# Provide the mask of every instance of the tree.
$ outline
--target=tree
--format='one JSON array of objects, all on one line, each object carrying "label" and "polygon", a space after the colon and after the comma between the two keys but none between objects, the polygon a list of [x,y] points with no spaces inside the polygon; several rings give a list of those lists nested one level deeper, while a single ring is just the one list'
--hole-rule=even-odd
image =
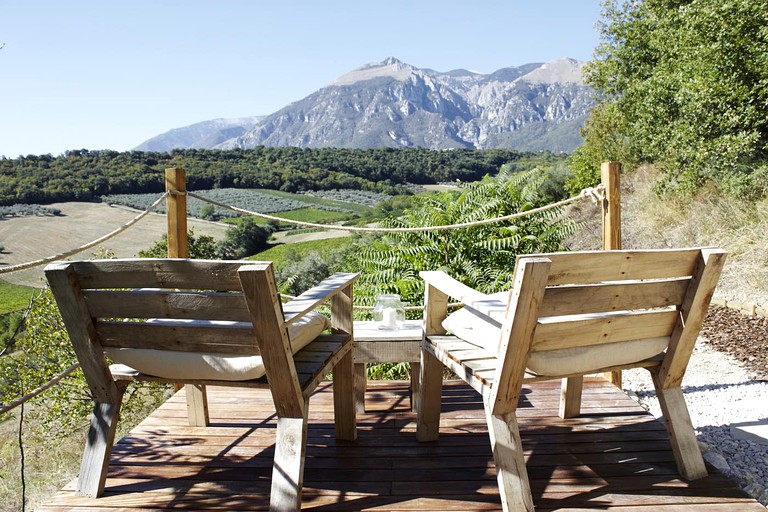
[{"label": "tree", "polygon": [[[417,274],[422,270],[443,270],[462,282],[483,292],[489,293],[511,288],[516,255],[561,250],[563,241],[576,228],[575,224],[555,209],[508,221],[452,230],[422,231],[388,234],[373,241],[367,240],[354,251],[350,251],[349,269],[362,272],[355,291],[357,299],[372,305],[378,293],[399,293],[408,303],[421,304],[423,296],[423,282]],[[547,173],[536,171],[514,174],[507,168],[500,173],[498,178],[487,178],[480,182],[465,185],[462,190],[417,197],[418,203],[403,215],[384,223],[390,227],[411,227],[447,225],[477,221],[522,212],[542,205],[543,201],[539,191],[547,178]]]},{"label": "tree", "polygon": [[597,158],[621,158],[630,164],[645,161],[655,162],[664,172],[666,187],[693,190],[709,179],[729,186],[734,192],[743,193],[755,187],[764,193],[768,164],[768,9],[768,3],[749,0],[607,0],[604,4],[600,43],[595,52],[596,59],[586,68],[586,81],[599,91],[603,99],[586,126],[585,149],[579,149],[577,156],[598,166]]},{"label": "tree", "polygon": [[[216,259],[218,256],[218,250],[215,239],[211,236],[205,235],[196,236],[193,230],[190,230],[187,235],[188,241],[188,254],[190,258],[199,259]],[[144,258],[168,258],[168,252],[167,234],[163,234],[162,238],[151,247],[146,250],[139,251],[138,256]]]},{"label": "tree", "polygon": [[228,230],[223,241],[220,244],[218,249],[221,259],[240,259],[260,252],[268,247],[268,241],[272,232],[269,227],[264,227],[258,224],[255,218],[251,217],[246,217],[239,220],[237,224]]}]

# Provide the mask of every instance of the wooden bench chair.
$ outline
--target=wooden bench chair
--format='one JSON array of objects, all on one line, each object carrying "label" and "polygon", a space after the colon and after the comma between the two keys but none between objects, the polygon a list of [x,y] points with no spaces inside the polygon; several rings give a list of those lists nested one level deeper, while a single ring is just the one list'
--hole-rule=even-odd
[{"label": "wooden bench chair", "polygon": [[[426,284],[425,337],[422,348],[417,434],[420,442],[438,439],[443,366],[447,367],[482,394],[504,511],[534,510],[515,413],[523,382],[563,378],[560,413],[563,418],[579,415],[583,375],[639,367],[650,370],[660,403],[679,472],[687,479],[697,479],[707,474],[681,390],[681,382],[726,257],[721,249],[574,252],[525,256],[517,258],[513,289],[503,298],[481,294],[440,272],[421,272]],[[465,307],[447,317],[447,307],[449,296],[464,302]]]},{"label": "wooden bench chair", "polygon": [[[129,380],[186,383],[190,424],[200,426],[209,424],[205,385],[270,388],[277,414],[276,444],[271,486],[270,510],[300,510],[307,428],[308,397],[332,370],[336,438],[353,441],[357,435],[353,390],[352,292],[357,274],[335,274],[293,300],[282,305],[270,262],[167,259],[131,259],[58,262],[47,265],[45,272],[95,402],[94,411],[77,486],[79,493],[94,497],[102,495],[123,394]],[[331,323],[313,309],[331,300]],[[106,357],[124,364],[109,365]],[[329,326],[332,334],[320,334]]]}]

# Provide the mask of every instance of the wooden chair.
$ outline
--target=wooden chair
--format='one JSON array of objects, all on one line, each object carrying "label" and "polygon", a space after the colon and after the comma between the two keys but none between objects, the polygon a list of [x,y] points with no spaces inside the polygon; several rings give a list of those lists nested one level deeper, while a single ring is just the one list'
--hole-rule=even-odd
[{"label": "wooden chair", "polygon": [[[270,502],[271,511],[300,510],[307,429],[307,409],[310,395],[323,378],[333,371],[335,425],[337,439],[354,440],[357,434],[353,390],[352,290],[357,274],[336,274],[282,306],[270,262],[167,259],[129,259],[57,262],[46,267],[45,272],[94,400],[94,411],[77,486],[79,493],[94,497],[102,496],[123,393],[129,380],[186,383],[191,425],[208,425],[205,385],[270,388],[278,417]],[[312,310],[331,300],[331,334],[319,334],[329,323]],[[112,360],[132,363],[132,367],[107,364],[106,351]],[[304,349],[292,346],[303,336]]]},{"label": "wooden chair", "polygon": [[[440,272],[421,272],[426,284],[425,337],[422,348],[421,373],[421,400],[418,407],[417,437],[421,442],[438,439],[443,366],[447,367],[483,395],[492,449],[498,473],[499,490],[505,511],[534,510],[515,413],[523,382],[563,378],[560,413],[565,419],[579,414],[582,378],[586,374],[640,367],[650,370],[661,406],[678,469],[684,478],[697,479],[707,474],[681,390],[681,382],[725,260],[724,250],[709,249],[573,252],[518,257],[516,264],[514,284],[507,301],[479,293]],[[446,321],[448,297],[459,299],[466,306]],[[454,335],[445,335],[447,325]]]}]

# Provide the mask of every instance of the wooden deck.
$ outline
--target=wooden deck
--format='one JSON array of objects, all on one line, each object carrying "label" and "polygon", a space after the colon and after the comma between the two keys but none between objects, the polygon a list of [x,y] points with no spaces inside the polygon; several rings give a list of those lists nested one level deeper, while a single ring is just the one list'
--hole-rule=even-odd
[{"label": "wooden deck", "polygon": [[[478,511],[501,510],[483,411],[478,394],[463,384],[451,383],[444,387],[440,441],[420,444],[415,440],[415,415],[410,410],[407,382],[372,382],[366,397],[367,413],[358,415],[359,434],[357,442],[338,442],[334,439],[331,388],[324,382],[310,402],[310,420],[303,503],[303,511]],[[689,484],[678,478],[664,427],[620,391],[600,379],[586,379],[582,418],[563,421],[556,416],[559,393],[558,381],[526,385],[518,416],[537,511],[619,510],[623,512],[695,511],[710,512],[766,511],[711,467],[709,477]],[[72,483],[39,510],[50,512],[196,510],[267,510],[275,425],[269,391],[213,388],[209,392],[212,428],[188,427],[182,390],[114,446],[104,498],[91,499],[74,496]]]}]

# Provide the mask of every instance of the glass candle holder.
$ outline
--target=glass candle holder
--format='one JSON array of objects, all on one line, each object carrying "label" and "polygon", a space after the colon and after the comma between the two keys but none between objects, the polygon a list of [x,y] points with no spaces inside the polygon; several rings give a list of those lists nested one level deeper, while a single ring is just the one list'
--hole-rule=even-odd
[{"label": "glass candle holder", "polygon": [[405,311],[400,298],[399,294],[383,294],[376,297],[376,303],[373,310],[373,319],[378,325],[378,329],[389,330],[394,330],[399,329],[403,326],[405,319]]}]

